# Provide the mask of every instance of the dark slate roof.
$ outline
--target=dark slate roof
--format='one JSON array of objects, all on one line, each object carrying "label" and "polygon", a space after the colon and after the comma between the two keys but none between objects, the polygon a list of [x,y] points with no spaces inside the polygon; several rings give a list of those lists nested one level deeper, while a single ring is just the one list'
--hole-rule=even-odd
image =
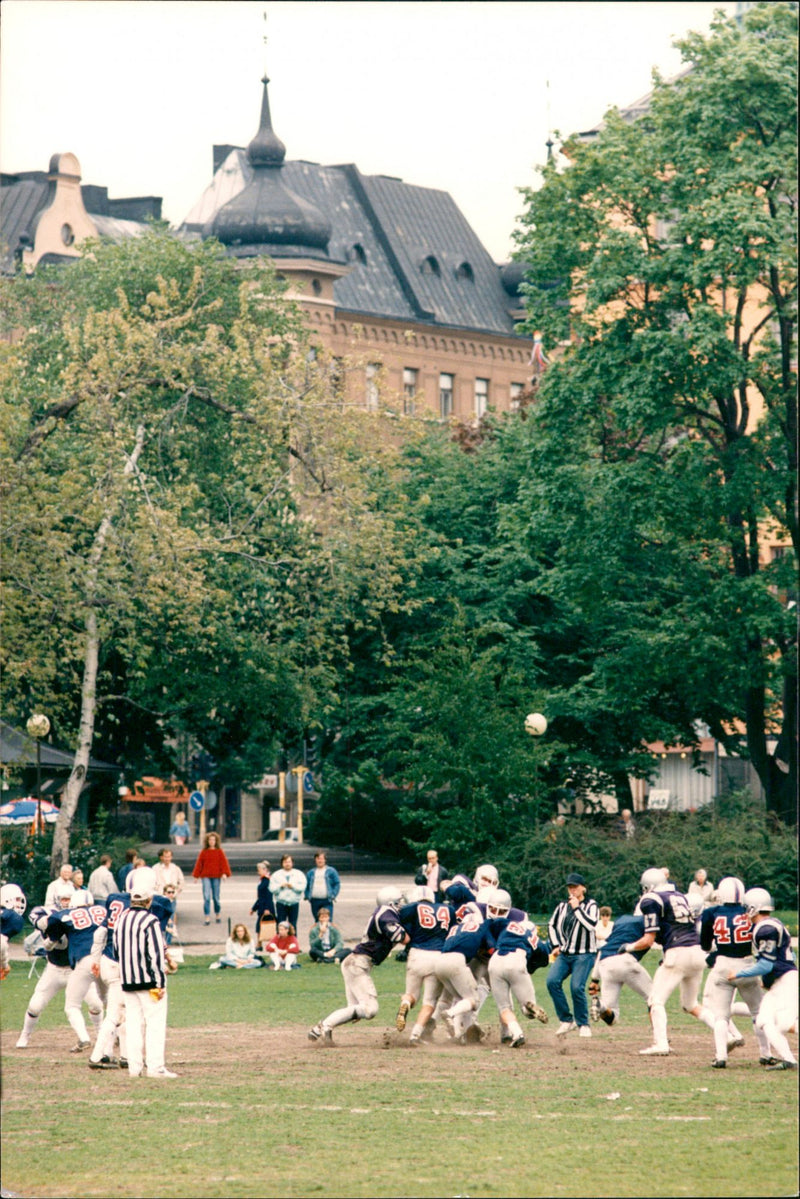
[{"label": "dark slate roof", "polygon": [[[326,166],[301,161],[286,161],[282,168],[287,187],[322,210],[333,226],[327,253],[332,261],[348,261],[352,270],[334,282],[334,297],[338,308],[367,316],[422,322],[481,332],[514,335],[515,322],[509,313],[512,303],[502,284],[500,271],[448,193],[407,184],[400,179],[384,176],[363,176],[354,164]],[[250,181],[252,169],[242,148],[226,147],[228,156],[214,155],[219,167],[211,184],[184,223],[183,230],[199,232],[223,203]],[[431,257],[436,260],[438,274],[422,266]]]},{"label": "dark slate roof", "polygon": [[[11,763],[23,766],[31,766],[37,764],[36,740],[3,721],[0,721],[0,762],[7,764]],[[42,769],[71,770],[74,760],[74,754],[63,751],[43,740],[40,749]],[[89,770],[119,772],[120,766],[90,757],[89,762]]]},{"label": "dark slate roof", "polygon": [[15,252],[19,249],[23,239],[33,227],[35,217],[44,205],[48,192],[48,182],[45,172],[29,172],[28,177],[3,175],[0,184],[0,269],[4,272],[13,270]]}]

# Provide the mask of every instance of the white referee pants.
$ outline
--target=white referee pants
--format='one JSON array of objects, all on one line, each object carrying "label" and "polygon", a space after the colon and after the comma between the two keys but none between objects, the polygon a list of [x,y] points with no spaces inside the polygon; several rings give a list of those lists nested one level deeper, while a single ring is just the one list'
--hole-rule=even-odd
[{"label": "white referee pants", "polygon": [[154,999],[149,990],[123,992],[126,1017],[128,1071],[131,1076],[140,1076],[145,1068],[149,1074],[165,1068],[165,1049],[168,1005],[166,989],[161,999]]}]

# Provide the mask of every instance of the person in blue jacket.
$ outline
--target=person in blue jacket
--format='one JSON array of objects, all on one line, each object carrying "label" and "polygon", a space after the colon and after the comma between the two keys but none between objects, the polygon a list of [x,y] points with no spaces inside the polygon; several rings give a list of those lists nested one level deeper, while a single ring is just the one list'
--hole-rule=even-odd
[{"label": "person in blue jacket", "polygon": [[314,922],[318,921],[320,908],[325,907],[329,908],[331,921],[333,918],[334,902],[339,894],[341,883],[338,873],[332,866],[327,865],[325,852],[319,851],[314,858],[314,867],[307,872],[307,883],[304,897],[310,903]]}]

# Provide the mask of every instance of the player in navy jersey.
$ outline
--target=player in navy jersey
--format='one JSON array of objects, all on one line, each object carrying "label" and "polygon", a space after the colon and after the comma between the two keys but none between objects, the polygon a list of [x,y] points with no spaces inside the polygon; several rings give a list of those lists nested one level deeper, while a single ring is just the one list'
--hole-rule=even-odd
[{"label": "player in navy jersey", "polygon": [[89,903],[89,891],[81,890],[72,893],[68,910],[52,912],[46,927],[46,936],[52,940],[67,937],[69,959],[72,973],[66,988],[65,1001],[65,1014],[78,1040],[71,1052],[81,1052],[91,1045],[81,1006],[92,988],[99,994],[100,1012],[92,1012],[92,1019],[96,1029],[100,1027],[105,987],[92,973],[92,954],[95,931],[105,924],[106,911],[103,905]]},{"label": "player in navy jersey", "polygon": [[451,904],[435,902],[433,890],[424,886],[413,887],[406,897],[408,901],[398,912],[399,920],[408,935],[405,988],[395,1022],[397,1030],[401,1032],[405,1029],[407,1016],[422,994],[422,1002],[409,1041],[415,1045],[419,1043],[441,993],[442,985],[436,977],[434,968],[450,928],[456,923],[456,911]]},{"label": "player in navy jersey", "polygon": [[712,1066],[718,1069],[726,1067],[729,1050],[745,1043],[742,1037],[734,1041],[731,1036],[731,1014],[737,988],[752,1017],[762,1060],[770,1057],[769,1043],[763,1031],[756,1027],[756,1017],[762,1000],[763,992],[758,978],[741,979],[737,984],[729,981],[730,972],[753,965],[752,924],[743,902],[745,891],[743,881],[734,877],[724,877],[715,891],[718,903],[705,909],[701,915],[700,932],[701,946],[707,954],[707,963],[711,968],[706,980],[702,1003],[715,1015],[714,1035],[715,1056]]},{"label": "player in navy jersey", "polygon": [[308,1030],[308,1039],[332,1045],[332,1029],[338,1025],[363,1019],[372,1020],[377,1013],[379,1007],[376,987],[371,974],[372,969],[384,961],[395,945],[405,945],[410,938],[397,917],[403,896],[398,887],[386,886],[377,893],[377,905],[370,918],[362,940],[340,964],[345,986],[347,1005],[336,1010]]},{"label": "player in navy jersey", "polygon": [[474,900],[480,889],[491,887],[495,888],[499,886],[499,876],[496,867],[490,864],[478,866],[472,879],[462,873],[456,874],[452,880],[444,880],[442,884],[442,893],[445,900],[457,907]]},{"label": "player in navy jersey", "polygon": [[0,889],[0,980],[5,979],[10,969],[8,950],[8,942],[19,934],[24,926],[24,915],[27,904],[27,900],[21,888],[12,883],[6,883]]},{"label": "player in navy jersey", "polygon": [[501,1041],[515,1048],[524,1046],[525,1038],[514,1011],[514,998],[528,1019],[537,1018],[543,1023],[548,1023],[548,1015],[537,1003],[531,976],[534,970],[548,964],[550,948],[548,940],[539,941],[537,926],[527,920],[520,921],[508,919],[496,937],[496,949],[490,960],[488,969],[491,991],[499,1012],[502,1030]]},{"label": "player in navy jersey", "polygon": [[655,941],[662,946],[664,956],[654,975],[649,1004],[654,1041],[652,1045],[638,1052],[643,1055],[667,1056],[670,1052],[667,1031],[666,1001],[671,993],[679,986],[682,1008],[714,1030],[714,1015],[699,1003],[699,988],[706,962],[696,929],[695,920],[686,896],[665,882],[662,869],[650,868],[640,877],[643,894],[634,913],[643,917],[644,935],[625,946],[628,953],[649,949]]},{"label": "player in navy jersey", "polygon": [[495,947],[495,941],[488,923],[475,905],[470,905],[472,909],[465,912],[459,923],[450,930],[443,946],[441,955],[435,966],[436,978],[443,984],[445,1001],[449,997],[456,1001],[444,1012],[445,1018],[456,1040],[463,1041],[474,1022],[474,1015],[479,1005],[479,993],[475,974],[469,964],[482,955],[486,960]]},{"label": "player in navy jersey", "polygon": [[652,982],[649,972],[640,964],[648,949],[642,949],[632,953],[628,948],[629,943],[636,943],[644,935],[644,921],[641,916],[625,915],[616,918],[612,931],[599,952],[595,969],[600,983],[599,999],[592,999],[591,1017],[594,1021],[601,1019],[609,1026],[617,1022],[620,1014],[620,995],[623,985],[627,985],[648,1002],[651,994]]},{"label": "player in navy jersey", "polygon": [[785,925],[773,915],[774,905],[769,892],[762,888],[753,888],[745,893],[744,904],[753,923],[752,942],[756,961],[753,965],[729,973],[729,980],[738,984],[743,979],[760,977],[766,993],[762,1000],[755,1023],[756,1031],[762,1030],[770,1045],[771,1055],[775,1060],[766,1064],[769,1070],[797,1070],[797,1061],[788,1043],[786,1033],[798,1024],[798,972],[791,946],[791,936]]}]

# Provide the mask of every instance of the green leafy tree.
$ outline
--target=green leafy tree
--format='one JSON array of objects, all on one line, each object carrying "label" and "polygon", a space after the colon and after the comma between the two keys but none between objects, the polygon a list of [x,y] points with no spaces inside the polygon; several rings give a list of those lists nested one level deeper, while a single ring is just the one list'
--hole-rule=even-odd
[{"label": "green leafy tree", "polygon": [[701,721],[730,749],[751,758],[772,808],[791,819],[797,794],[796,511],[796,6],[780,3],[757,6],[738,23],[718,17],[709,36],[691,35],[679,44],[688,70],[671,83],[656,79],[648,110],[632,122],[611,111],[593,142],[567,141],[568,168],[547,167],[541,189],[528,192],[518,235],[519,254],[528,264],[528,327],[542,330],[550,348],[561,345],[542,381],[531,431],[531,470],[507,516],[507,531],[548,567],[542,586],[577,632],[566,675],[550,697],[567,740],[585,729],[596,761],[607,777],[646,772],[644,740],[695,743]]}]

